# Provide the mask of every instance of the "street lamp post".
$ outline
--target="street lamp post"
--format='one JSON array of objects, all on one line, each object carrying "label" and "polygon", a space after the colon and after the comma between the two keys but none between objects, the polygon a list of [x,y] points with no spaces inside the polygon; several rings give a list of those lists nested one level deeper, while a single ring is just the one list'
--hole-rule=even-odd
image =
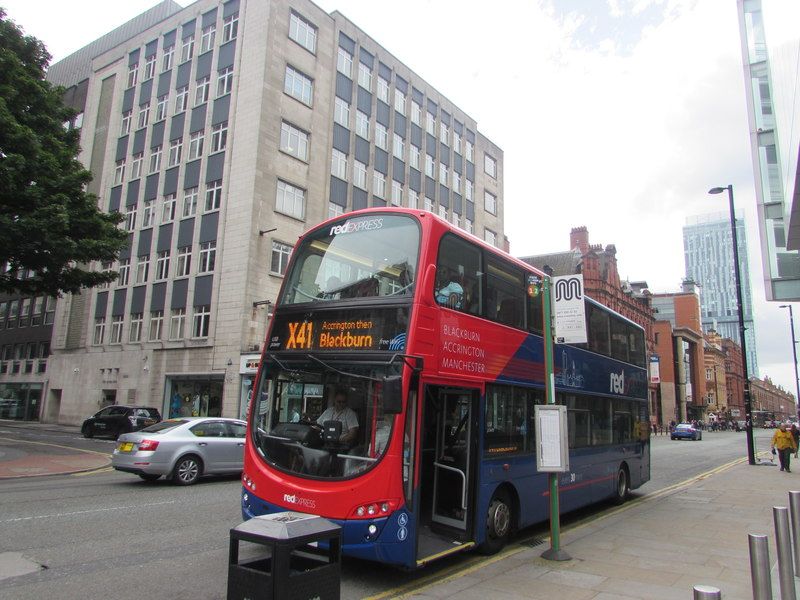
[{"label": "street lamp post", "polygon": [[800,422],[800,378],[798,378],[798,367],[796,346],[797,342],[795,337],[795,333],[793,319],[793,310],[791,305],[780,305],[780,308],[789,308],[790,324],[792,339],[792,346],[795,375],[797,390],[796,403],[796,413]]},{"label": "street lamp post", "polygon": [[738,310],[738,318],[740,338],[740,343],[742,354],[742,366],[744,377],[744,400],[746,419],[746,433],[748,461],[750,465],[756,465],[754,445],[752,415],[752,407],[749,377],[747,365],[747,355],[745,335],[744,314],[739,257],[738,252],[738,239],[736,225],[733,191],[733,186],[729,184],[725,187],[715,187],[709,190],[708,194],[719,194],[727,190],[728,194],[733,249],[734,269]]}]

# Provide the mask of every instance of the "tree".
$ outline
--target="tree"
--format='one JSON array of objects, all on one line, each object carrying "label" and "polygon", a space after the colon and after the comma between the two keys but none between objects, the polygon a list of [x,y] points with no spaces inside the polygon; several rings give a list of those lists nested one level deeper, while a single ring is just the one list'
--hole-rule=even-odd
[{"label": "tree", "polygon": [[92,175],[76,160],[79,152],[79,130],[63,125],[73,121],[77,113],[62,103],[63,89],[45,81],[45,72],[51,58],[42,42],[24,33],[0,7],[0,268],[0,292],[31,294],[41,293],[57,296],[111,281],[118,275],[115,271],[91,272],[88,267],[91,261],[113,261],[127,239],[127,234],[117,228],[122,215],[102,213],[98,208],[96,196],[85,192]]}]

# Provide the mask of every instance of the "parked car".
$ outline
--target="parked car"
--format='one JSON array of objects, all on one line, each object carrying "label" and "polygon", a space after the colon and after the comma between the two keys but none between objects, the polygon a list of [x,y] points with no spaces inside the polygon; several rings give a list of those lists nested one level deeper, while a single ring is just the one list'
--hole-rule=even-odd
[{"label": "parked car", "polygon": [[203,475],[237,473],[242,471],[246,428],[246,423],[237,419],[198,417],[185,417],[165,420],[137,432],[125,434],[119,437],[112,458],[112,466],[117,470],[136,474],[146,481],[154,481],[163,476],[170,478],[178,485],[192,485]]},{"label": "parked car", "polygon": [[96,435],[104,435],[116,438],[121,434],[139,430],[161,421],[161,416],[158,410],[152,407],[113,405],[104,408],[83,422],[81,430],[84,437],[90,438]]},{"label": "parked car", "polygon": [[702,431],[696,428],[692,424],[686,423],[681,423],[676,426],[671,433],[671,440],[681,439],[700,440],[702,439]]}]

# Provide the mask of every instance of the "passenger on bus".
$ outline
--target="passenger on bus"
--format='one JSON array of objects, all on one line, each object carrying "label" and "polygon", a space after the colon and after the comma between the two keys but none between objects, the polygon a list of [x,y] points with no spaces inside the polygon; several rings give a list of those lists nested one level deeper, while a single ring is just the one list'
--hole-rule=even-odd
[{"label": "passenger on bus", "polygon": [[436,294],[436,300],[438,304],[461,310],[463,303],[463,297],[464,291],[463,287],[459,281],[459,277],[448,269],[443,271]]}]

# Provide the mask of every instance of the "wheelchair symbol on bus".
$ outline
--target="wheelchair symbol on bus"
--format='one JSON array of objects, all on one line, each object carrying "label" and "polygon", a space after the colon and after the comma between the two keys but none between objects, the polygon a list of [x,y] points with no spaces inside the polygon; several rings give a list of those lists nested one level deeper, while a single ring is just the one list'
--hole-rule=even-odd
[{"label": "wheelchair symbol on bus", "polygon": [[408,515],[405,513],[400,513],[398,517],[398,524],[400,527],[404,527],[407,525],[408,521]]}]

